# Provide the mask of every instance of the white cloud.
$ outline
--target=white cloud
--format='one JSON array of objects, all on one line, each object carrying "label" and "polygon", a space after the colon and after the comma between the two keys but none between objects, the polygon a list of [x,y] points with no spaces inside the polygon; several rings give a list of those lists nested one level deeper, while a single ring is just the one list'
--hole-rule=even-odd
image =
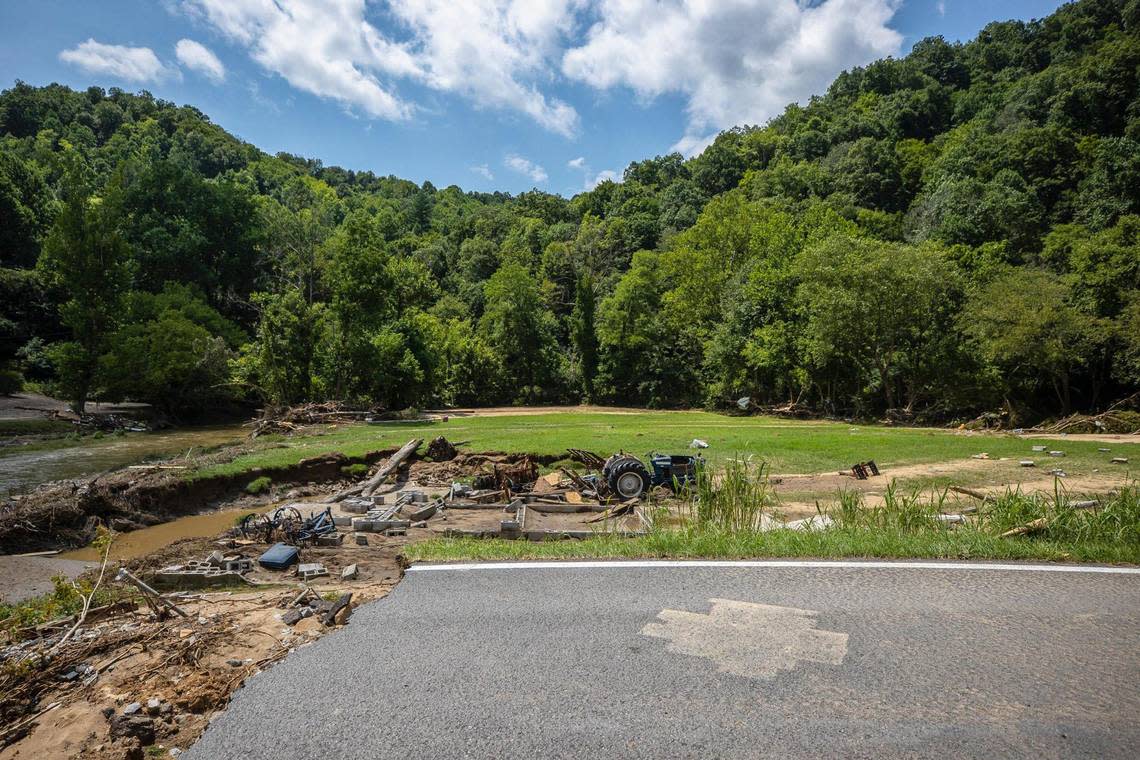
[{"label": "white cloud", "polygon": [[139,83],[159,81],[171,75],[177,76],[177,72],[165,67],[152,50],[146,47],[133,47],[103,44],[90,38],[74,48],[62,51],[58,56],[62,61],[75,65],[90,73],[109,75],[126,81]]},{"label": "white cloud", "polygon": [[203,74],[216,83],[224,82],[226,74],[225,67],[212,51],[198,42],[188,39],[180,39],[176,45],[175,51],[178,61],[187,68]]},{"label": "white cloud", "polygon": [[586,190],[591,190],[603,182],[608,181],[619,182],[620,178],[616,171],[612,170],[604,170],[591,177],[588,176],[585,184]]},{"label": "white cloud", "polygon": [[469,167],[471,171],[476,173],[488,180],[494,180],[494,175],[485,162],[484,164],[474,165]]},{"label": "white cloud", "polygon": [[516,110],[552,131],[570,137],[578,127],[578,114],[569,104],[543,94],[538,85],[550,79],[561,51],[560,40],[573,24],[572,0],[476,0],[462,3],[449,0],[392,0],[383,8],[405,39],[387,35],[365,17],[370,5],[364,0],[184,0],[184,7],[218,31],[247,48],[254,60],[298,88],[322,97],[330,97],[377,118],[402,119],[410,116],[415,107],[396,96],[393,81],[406,79],[438,91],[461,94],[478,106]]},{"label": "white cloud", "polygon": [[735,125],[762,123],[778,113],[789,103],[823,91],[840,70],[898,52],[903,37],[887,26],[902,0],[827,0],[813,4],[791,0],[725,0],[718,2],[687,0],[596,0],[597,21],[588,31],[585,43],[566,52],[561,66],[565,75],[601,90],[627,85],[645,100],[675,92],[688,98],[686,135],[676,145],[692,152],[704,147],[715,131]]},{"label": "white cloud", "polygon": [[936,5],[937,11],[940,17],[944,17],[946,12],[946,6],[944,0],[939,0]]},{"label": "white cloud", "polygon": [[509,108],[520,111],[545,128],[570,137],[578,128],[578,114],[571,106],[556,98],[549,98],[539,90],[538,81],[550,79],[552,71],[551,61],[561,54],[561,39],[573,28],[574,16],[571,0],[470,0],[466,2],[451,0],[399,0],[390,3],[391,13],[411,31],[412,39],[409,46],[424,81],[434,89],[466,95],[477,105]]},{"label": "white cloud", "polygon": [[583,172],[584,180],[583,188],[588,191],[593,189],[599,184],[605,181],[610,181],[621,182],[620,177],[616,171],[607,169],[594,174],[591,168],[584,157],[578,157],[567,162],[567,167]]},{"label": "white cloud", "polygon": [[544,183],[548,180],[548,175],[545,169],[541,166],[523,157],[516,154],[509,154],[504,161],[504,165],[514,171],[527,176],[534,182],[539,184]]},{"label": "white cloud", "polygon": [[411,72],[414,68],[406,51],[381,39],[377,31],[363,20],[365,0],[334,0],[322,3],[315,0],[186,0],[185,7],[231,40],[246,47],[254,60],[268,70],[278,74],[296,88],[361,110],[371,117],[398,120],[411,116],[412,107],[398,98],[377,77],[377,73]]},{"label": "white cloud", "polygon": [[903,0],[462,0],[180,0],[182,8],[248,51],[255,61],[301,90],[339,101],[350,109],[372,117],[396,120],[411,117],[418,107],[397,89],[407,84],[465,98],[476,107],[519,113],[549,131],[572,138],[578,131],[580,118],[574,107],[551,93],[568,79],[602,91],[625,86],[645,101],[664,95],[678,95],[686,101],[687,125],[676,146],[691,154],[703,148],[719,130],[741,124],[759,124],[780,113],[787,104],[821,92],[841,70],[901,51],[902,36],[888,26]]}]

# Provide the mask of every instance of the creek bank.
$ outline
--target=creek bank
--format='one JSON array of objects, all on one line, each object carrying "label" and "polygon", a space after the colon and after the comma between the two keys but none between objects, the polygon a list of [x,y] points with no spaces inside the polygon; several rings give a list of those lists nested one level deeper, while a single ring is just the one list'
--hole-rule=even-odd
[{"label": "creek bank", "polygon": [[[216,509],[248,496],[244,489],[253,480],[267,476],[276,487],[329,483],[345,479],[344,469],[355,464],[370,465],[391,454],[393,450],[379,450],[354,458],[335,452],[301,460],[294,465],[253,469],[239,473],[189,479],[182,470],[143,470],[123,469],[86,479],[46,484],[31,493],[9,497],[0,508],[0,553],[5,554],[80,547],[91,541],[99,525],[108,525],[119,533],[159,524],[184,516]],[[273,498],[268,494],[258,498],[245,500],[266,504]]]}]

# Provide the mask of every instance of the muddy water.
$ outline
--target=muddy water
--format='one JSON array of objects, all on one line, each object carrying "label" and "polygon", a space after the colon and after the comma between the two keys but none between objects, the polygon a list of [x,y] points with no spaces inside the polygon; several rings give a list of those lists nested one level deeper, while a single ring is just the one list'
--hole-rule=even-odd
[{"label": "muddy water", "polygon": [[[169,522],[125,533],[116,534],[112,548],[112,559],[132,559],[162,548],[176,541],[188,538],[213,537],[233,526],[235,522],[252,510],[226,510],[213,513],[183,517]],[[86,560],[98,560],[102,557],[96,549],[85,547],[58,555],[61,559]]]},{"label": "muddy water", "polygon": [[130,433],[116,437],[107,437],[97,440],[87,439],[74,446],[22,453],[17,449],[0,449],[0,494],[27,490],[48,481],[82,477],[140,462],[156,457],[172,457],[186,454],[190,449],[199,454],[201,449],[241,442],[249,432],[239,425],[211,427],[189,428],[149,433]]}]

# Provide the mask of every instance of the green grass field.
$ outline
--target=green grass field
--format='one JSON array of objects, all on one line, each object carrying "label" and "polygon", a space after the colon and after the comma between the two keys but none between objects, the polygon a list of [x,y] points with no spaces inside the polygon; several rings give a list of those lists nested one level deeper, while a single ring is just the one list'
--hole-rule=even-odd
[{"label": "green grass field", "polygon": [[1105,466],[1109,456],[1096,450],[1106,444],[1059,439],[1046,445],[1065,450],[1065,460],[1055,460],[1030,448],[1047,441],[1022,439],[1011,435],[989,434],[967,435],[949,430],[891,427],[757,417],[733,417],[697,411],[620,413],[564,412],[530,415],[453,418],[446,422],[330,426],[306,435],[260,440],[252,451],[233,460],[197,470],[195,477],[242,472],[256,467],[287,466],[303,458],[334,450],[354,457],[377,449],[395,448],[414,437],[429,439],[441,434],[469,451],[496,451],[559,455],[569,447],[588,449],[605,455],[620,449],[639,455],[652,451],[685,452],[695,437],[711,444],[702,453],[714,463],[739,454],[767,462],[772,473],[821,473],[848,467],[854,462],[873,458],[889,474],[890,467],[964,459],[984,451],[994,458],[1035,458],[1040,468],[1058,466],[1088,469]]}]

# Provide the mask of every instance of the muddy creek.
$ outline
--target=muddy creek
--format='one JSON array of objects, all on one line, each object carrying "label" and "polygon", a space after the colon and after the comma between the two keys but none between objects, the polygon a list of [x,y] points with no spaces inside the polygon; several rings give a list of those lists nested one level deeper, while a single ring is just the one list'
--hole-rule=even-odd
[{"label": "muddy creek", "polygon": [[85,440],[73,446],[23,452],[17,447],[0,447],[0,495],[28,490],[48,481],[83,477],[141,462],[157,457],[175,457],[191,453],[201,453],[202,449],[241,442],[249,431],[238,425],[188,428],[150,433],[129,433],[122,436]]},{"label": "muddy creek", "polygon": [[[232,526],[243,516],[255,510],[225,510],[212,513],[187,516],[165,523],[115,535],[111,553],[113,559],[130,559],[142,556],[183,539],[216,536]],[[90,561],[102,559],[100,553],[90,546],[59,554],[59,558]]]}]

